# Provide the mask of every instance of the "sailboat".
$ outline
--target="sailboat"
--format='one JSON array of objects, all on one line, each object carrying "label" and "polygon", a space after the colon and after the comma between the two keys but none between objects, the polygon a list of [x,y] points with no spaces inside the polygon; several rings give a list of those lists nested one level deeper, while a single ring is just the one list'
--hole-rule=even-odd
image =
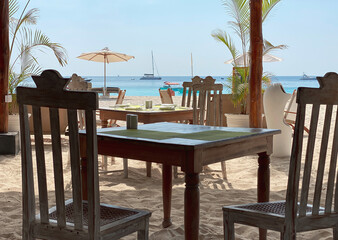
[{"label": "sailboat", "polygon": [[316,77],[311,77],[307,75],[303,72],[303,76],[299,79],[302,80],[316,80]]},{"label": "sailboat", "polygon": [[143,77],[140,78],[140,80],[161,80],[161,77],[157,76],[158,77],[154,76],[154,62],[153,51],[151,51],[152,61],[152,73],[145,73]]}]

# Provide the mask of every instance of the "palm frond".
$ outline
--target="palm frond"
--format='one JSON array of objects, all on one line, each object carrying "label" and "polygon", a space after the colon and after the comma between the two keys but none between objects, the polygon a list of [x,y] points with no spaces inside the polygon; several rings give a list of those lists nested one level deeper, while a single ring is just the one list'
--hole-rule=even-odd
[{"label": "palm frond", "polygon": [[39,49],[40,51],[45,52],[44,50],[39,48],[40,47],[44,47],[52,51],[61,66],[65,66],[67,63],[67,56],[65,48],[64,48],[58,43],[51,42],[48,36],[47,36],[39,30],[32,31],[31,29],[23,28],[21,30],[22,37],[21,38],[23,41],[20,48],[20,53],[16,59],[14,60],[13,65],[25,54],[27,54],[35,49]]},{"label": "palm frond", "polygon": [[12,40],[10,44],[9,55],[10,56],[11,56],[13,49],[13,47],[16,41],[16,37],[22,25],[23,24],[28,23],[32,24],[36,24],[36,21],[38,16],[36,15],[38,11],[38,9],[34,9],[30,10],[26,13],[26,10],[30,2],[30,0],[28,0],[19,18],[20,19],[14,19],[14,17],[10,18],[13,20],[9,21],[13,24],[11,28]]},{"label": "palm frond", "polygon": [[[33,25],[37,23],[39,9],[33,8],[35,9],[26,10],[31,0],[26,0],[26,3],[18,19],[13,16],[17,13],[19,6],[17,0],[9,0],[10,20],[9,18],[10,34],[10,54],[9,81],[9,93],[11,94],[15,93],[16,87],[21,84],[26,79],[32,75],[40,74],[42,70],[39,65],[38,60],[34,55],[34,51],[39,50],[43,52],[47,49],[52,51],[61,66],[65,66],[67,63],[67,57],[66,50],[58,43],[53,42],[44,34],[40,31],[30,29],[28,25]],[[14,59],[11,57],[14,45],[18,50],[18,54]],[[17,74],[13,69],[19,69]]]},{"label": "palm frond", "polygon": [[19,9],[19,5],[17,1],[15,0],[9,0],[9,19],[11,19]]},{"label": "palm frond", "polygon": [[250,20],[250,11],[249,0],[227,0],[229,1],[224,0],[223,3],[229,15],[233,17],[235,21],[233,22],[229,22],[229,23],[235,31],[236,33],[240,38],[242,42],[243,43],[247,42],[246,39],[246,33],[248,32],[250,25],[249,26]]},{"label": "palm frond", "polygon": [[263,23],[271,11],[281,0],[263,0],[262,5],[262,21]]},{"label": "palm frond", "polygon": [[279,45],[275,46],[270,42],[269,41],[264,39],[263,44],[263,55],[264,55],[274,50],[278,49],[282,50],[288,48],[288,46],[286,45]]},{"label": "palm frond", "polygon": [[230,36],[226,32],[219,29],[217,30],[216,30],[211,34],[214,39],[221,42],[225,44],[229,51],[233,59],[237,59],[236,58],[238,54],[238,53],[234,44]]}]

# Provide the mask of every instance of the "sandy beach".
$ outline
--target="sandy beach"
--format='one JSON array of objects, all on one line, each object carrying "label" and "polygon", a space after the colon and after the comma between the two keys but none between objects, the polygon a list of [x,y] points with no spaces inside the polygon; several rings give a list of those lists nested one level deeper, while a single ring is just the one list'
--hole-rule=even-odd
[{"label": "sandy beach", "polygon": [[[149,209],[152,213],[150,220],[150,239],[157,240],[173,240],[184,239],[183,209],[184,189],[184,175],[180,171],[178,179],[173,179],[172,205],[172,217],[173,225],[166,229],[162,229],[162,211],[161,166],[157,164],[152,164],[152,178],[146,178],[145,163],[137,160],[129,160],[129,178],[124,180],[122,171],[100,174],[100,184],[101,202],[109,204],[141,209]],[[257,156],[248,156],[227,161],[228,180],[223,180],[219,164],[208,165],[212,170],[200,174],[200,240],[223,239],[223,227],[222,206],[235,204],[256,202],[257,168]],[[0,156],[0,239],[21,239],[22,206],[21,202],[21,158],[20,154],[16,156]],[[281,158],[271,157],[271,189],[270,200],[277,200],[285,199],[289,162],[289,158]],[[298,239],[309,240],[332,239],[332,229],[326,229],[298,234]],[[242,225],[236,224],[236,239],[258,239],[258,229]],[[62,144],[63,148],[64,170],[66,174],[65,183],[69,198],[71,194],[71,185],[68,158],[68,145],[67,138],[63,137]],[[133,97],[126,95],[124,103],[142,103],[146,100],[152,100],[153,104],[160,103],[160,97]],[[51,150],[50,143],[46,142],[47,175],[51,175],[53,171],[51,159]],[[122,170],[122,159],[116,158],[114,164],[108,163],[108,170]],[[108,100],[100,101],[100,106],[110,106],[115,104],[115,98]],[[279,239],[279,232],[268,231],[268,239]],[[181,97],[174,97],[175,103],[180,104]],[[136,234],[123,238],[124,239],[136,239]],[[48,178],[48,184],[54,184],[52,178]],[[315,153],[319,153],[319,147],[316,143]],[[55,197],[50,194],[51,203]],[[117,122],[123,126],[125,122]],[[317,136],[317,141],[320,141],[320,136]],[[319,116],[323,118],[324,113]]]}]

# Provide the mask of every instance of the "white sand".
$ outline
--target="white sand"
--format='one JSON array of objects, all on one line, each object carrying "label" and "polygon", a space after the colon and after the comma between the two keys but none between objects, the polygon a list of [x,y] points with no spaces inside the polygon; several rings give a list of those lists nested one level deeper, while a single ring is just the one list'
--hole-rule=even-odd
[{"label": "white sand", "polygon": [[[173,225],[165,230],[161,227],[162,215],[161,167],[157,164],[153,164],[152,178],[147,178],[145,172],[145,162],[129,160],[129,178],[124,180],[122,171],[100,175],[100,182],[101,202],[128,207],[151,210],[152,214],[150,221],[150,239],[184,239],[183,210],[184,176],[181,172],[178,179],[173,179],[172,208],[172,215]],[[220,164],[210,165],[212,171],[200,174],[200,239],[223,239],[223,232],[222,205],[256,202],[257,156],[249,156],[232,160],[227,162],[228,180],[224,181],[221,176]],[[0,156],[0,239],[21,239],[21,220],[22,216],[21,191],[21,156]],[[271,200],[280,200],[285,198],[289,162],[289,158],[277,158],[271,157]],[[236,224],[236,239],[258,239],[258,229]],[[332,229],[328,229],[299,234],[297,239],[332,239]],[[68,144],[65,137],[63,144],[64,168],[67,175],[65,179],[65,186],[70,197],[71,189],[68,162]],[[160,97],[134,97],[126,96],[125,103],[142,103],[146,100],[153,100],[154,104],[160,103]],[[50,175],[53,170],[51,162],[51,149],[47,142],[47,171]],[[115,164],[108,164],[108,170],[122,170],[122,159],[116,158]],[[268,231],[268,239],[279,239],[279,232]],[[113,105],[115,101],[100,101],[101,106]],[[176,103],[180,104],[180,97],[173,97]],[[136,235],[132,235],[123,239],[136,239]],[[317,145],[314,152],[318,153],[319,149]],[[51,202],[53,202],[54,196],[50,194]],[[50,178],[48,184],[54,185]]]}]

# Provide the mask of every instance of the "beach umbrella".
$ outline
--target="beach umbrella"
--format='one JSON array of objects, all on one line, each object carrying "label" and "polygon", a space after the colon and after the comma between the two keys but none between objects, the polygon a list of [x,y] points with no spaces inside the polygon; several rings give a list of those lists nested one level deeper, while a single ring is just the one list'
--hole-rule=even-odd
[{"label": "beach umbrella", "polygon": [[106,89],[107,91],[106,82],[106,63],[115,62],[120,62],[127,61],[136,57],[128,55],[111,51],[106,47],[101,50],[95,52],[83,53],[79,56],[77,58],[86,60],[91,61],[100,62],[104,62],[104,96],[106,96]]},{"label": "beach umbrella", "polygon": [[[278,57],[277,57],[269,54],[265,54],[264,56],[263,54],[263,62],[277,62],[282,61],[282,59]],[[236,66],[237,65],[244,65],[244,57],[245,56],[241,55],[239,56],[235,59]],[[231,59],[227,61],[226,60],[225,64],[231,64],[235,61],[232,59]],[[248,53],[247,57],[247,61],[249,61],[250,54]]]}]

